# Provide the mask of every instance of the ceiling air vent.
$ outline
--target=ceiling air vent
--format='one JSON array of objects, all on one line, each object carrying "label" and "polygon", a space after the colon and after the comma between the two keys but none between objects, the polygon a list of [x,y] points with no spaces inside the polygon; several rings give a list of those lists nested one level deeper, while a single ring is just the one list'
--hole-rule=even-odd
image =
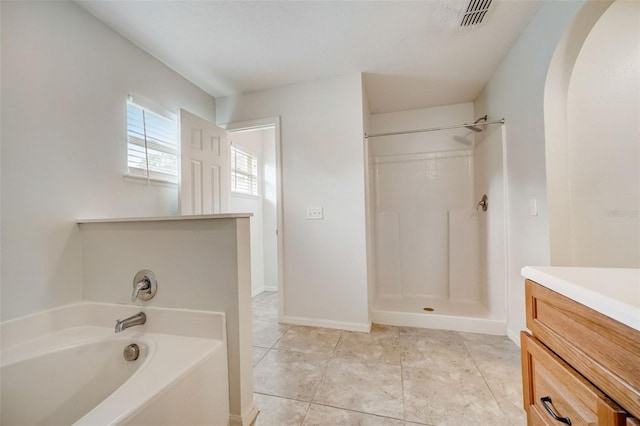
[{"label": "ceiling air vent", "polygon": [[460,25],[462,27],[469,27],[474,26],[480,24],[483,20],[490,7],[492,0],[470,0],[469,4],[462,18]]}]

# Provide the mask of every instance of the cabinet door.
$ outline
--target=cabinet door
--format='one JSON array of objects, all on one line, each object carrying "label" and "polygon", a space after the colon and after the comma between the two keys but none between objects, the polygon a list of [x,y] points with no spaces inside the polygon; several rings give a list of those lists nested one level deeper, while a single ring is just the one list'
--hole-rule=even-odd
[{"label": "cabinet door", "polygon": [[528,414],[529,424],[534,425],[552,425],[556,426],[569,425],[575,426],[579,425],[622,426],[626,425],[626,412],[617,405],[539,341],[525,332],[521,332],[524,407]]},{"label": "cabinet door", "polygon": [[570,365],[574,366],[582,375],[636,417],[640,419],[640,331],[634,329],[534,282],[526,280],[527,328],[556,354]]}]

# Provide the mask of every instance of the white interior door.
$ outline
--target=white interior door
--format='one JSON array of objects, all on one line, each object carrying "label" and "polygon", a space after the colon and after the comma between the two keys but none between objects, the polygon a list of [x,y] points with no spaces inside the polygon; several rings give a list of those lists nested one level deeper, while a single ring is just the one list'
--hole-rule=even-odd
[{"label": "white interior door", "polygon": [[230,173],[229,152],[226,131],[212,123],[197,116],[181,108],[180,112],[181,162],[180,203],[181,215],[225,213],[229,211],[230,181]]}]

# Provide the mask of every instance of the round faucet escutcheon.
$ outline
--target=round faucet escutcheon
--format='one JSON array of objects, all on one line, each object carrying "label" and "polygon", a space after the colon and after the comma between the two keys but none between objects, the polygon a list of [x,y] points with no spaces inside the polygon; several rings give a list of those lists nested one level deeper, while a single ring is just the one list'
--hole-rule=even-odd
[{"label": "round faucet escutcheon", "polygon": [[158,284],[155,275],[152,271],[144,269],[139,271],[135,276],[133,280],[133,290],[131,300],[133,303],[137,300],[148,301],[154,297],[157,291]]}]

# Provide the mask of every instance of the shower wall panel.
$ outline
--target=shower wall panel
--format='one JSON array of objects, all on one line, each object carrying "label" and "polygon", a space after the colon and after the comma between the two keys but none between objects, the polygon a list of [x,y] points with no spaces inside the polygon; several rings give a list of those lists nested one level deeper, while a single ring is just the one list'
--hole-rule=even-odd
[{"label": "shower wall panel", "polygon": [[449,298],[450,287],[449,282],[449,211],[470,208],[473,204],[473,151],[469,150],[375,156],[376,238],[376,248],[378,289],[380,296],[425,296]]},{"label": "shower wall panel", "polygon": [[479,277],[479,252],[480,248],[479,237],[479,215],[484,212],[473,209],[449,210],[449,300],[467,302],[477,302],[481,300],[481,289]]}]

